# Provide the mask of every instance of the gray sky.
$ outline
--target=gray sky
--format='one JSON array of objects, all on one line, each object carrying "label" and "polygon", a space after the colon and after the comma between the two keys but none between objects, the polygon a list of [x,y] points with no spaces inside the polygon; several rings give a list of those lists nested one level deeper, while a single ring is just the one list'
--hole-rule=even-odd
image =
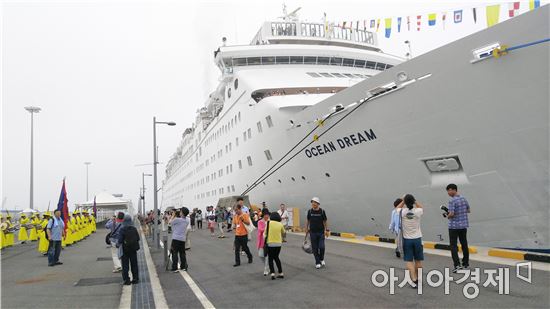
[{"label": "gray sky", "polygon": [[[51,200],[53,210],[57,202],[63,177],[67,176],[67,188],[71,211],[74,203],[85,200],[86,188],[85,161],[91,161],[89,183],[90,199],[101,190],[123,194],[137,203],[142,172],[152,172],[152,166],[137,167],[133,165],[152,162],[152,116],[162,121],[176,121],[177,127],[158,126],[159,161],[166,162],[177,146],[182,132],[195,120],[195,112],[217,84],[218,72],[212,61],[213,51],[220,45],[222,36],[228,37],[228,44],[248,44],[264,20],[273,20],[282,14],[282,1],[116,1],[45,1],[4,0],[1,9],[1,60],[2,198],[7,197],[6,208],[28,208],[29,202],[30,114],[22,108],[29,105],[39,106],[44,110],[35,117],[35,209],[45,209]],[[411,39],[413,55],[421,54],[486,27],[484,8],[477,11],[478,21],[474,24],[470,9],[475,6],[482,8],[486,5],[479,1],[347,1],[318,1],[286,1],[289,11],[301,6],[300,17],[310,21],[320,21],[325,11],[330,21],[339,22],[403,16],[411,16],[411,32],[406,31],[405,19],[399,34],[394,20],[391,38],[385,39],[383,19],[378,34],[381,49],[403,57],[406,51],[403,41]],[[437,26],[428,27],[426,15],[420,32],[415,31],[415,15],[438,12]],[[452,13],[453,9],[464,9],[464,22],[454,25]],[[152,207],[152,177],[147,177],[148,208]],[[440,12],[447,12],[446,29],[441,28]],[[164,165],[159,165],[159,184],[164,176]],[[501,22],[507,15],[507,7],[501,6]],[[521,13],[528,7],[528,1],[522,1]]]}]

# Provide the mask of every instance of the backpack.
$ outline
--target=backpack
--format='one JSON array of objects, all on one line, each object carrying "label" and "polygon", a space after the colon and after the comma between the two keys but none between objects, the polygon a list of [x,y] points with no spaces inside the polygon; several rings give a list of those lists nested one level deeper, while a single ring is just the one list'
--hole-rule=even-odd
[{"label": "backpack", "polygon": [[139,242],[139,235],[136,228],[132,226],[128,226],[122,231],[124,240],[123,243],[123,251],[137,251],[140,249]]}]

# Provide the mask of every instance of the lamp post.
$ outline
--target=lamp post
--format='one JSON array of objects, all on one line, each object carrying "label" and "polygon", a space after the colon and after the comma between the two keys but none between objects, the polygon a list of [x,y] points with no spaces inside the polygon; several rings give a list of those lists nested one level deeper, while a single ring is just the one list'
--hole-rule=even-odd
[{"label": "lamp post", "polygon": [[160,122],[156,121],[156,117],[153,117],[153,152],[154,156],[153,157],[154,161],[153,163],[154,169],[153,173],[154,183],[154,212],[153,216],[154,220],[153,225],[153,241],[156,245],[156,248],[159,249],[160,247],[160,238],[159,240],[160,233],[158,227],[158,218],[159,220],[158,212],[157,177],[157,168],[158,160],[157,155],[156,132],[156,124],[165,124],[169,126],[174,126],[177,124],[174,122]]},{"label": "lamp post", "polygon": [[38,113],[42,110],[41,109],[40,107],[28,106],[24,109],[31,113],[31,138],[30,159],[30,208],[33,209],[33,129],[33,123],[34,113]]},{"label": "lamp post", "polygon": [[90,200],[89,199],[89,195],[88,192],[89,194],[88,188],[89,188],[88,184],[90,183],[88,183],[89,177],[88,178],[89,174],[89,169],[88,171],[89,165],[92,163],[90,162],[84,162],[84,163],[86,166],[86,201]]},{"label": "lamp post", "polygon": [[144,180],[145,176],[152,176],[152,174],[148,174],[142,173],[142,192],[141,196],[142,202],[142,207],[143,211],[142,214],[144,215],[146,214],[145,201],[145,192],[146,188],[145,187]]}]

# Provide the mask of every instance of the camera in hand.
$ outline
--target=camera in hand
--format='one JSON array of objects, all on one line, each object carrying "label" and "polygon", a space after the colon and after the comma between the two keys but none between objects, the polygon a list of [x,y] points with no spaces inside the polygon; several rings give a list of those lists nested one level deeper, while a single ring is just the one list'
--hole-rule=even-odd
[{"label": "camera in hand", "polygon": [[442,205],[441,204],[440,209],[443,211],[442,216],[446,218],[449,212],[449,211],[446,205]]}]

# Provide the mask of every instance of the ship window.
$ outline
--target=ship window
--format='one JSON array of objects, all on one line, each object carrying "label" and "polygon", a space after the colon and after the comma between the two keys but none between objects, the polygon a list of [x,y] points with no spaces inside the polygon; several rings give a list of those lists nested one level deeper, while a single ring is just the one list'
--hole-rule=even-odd
[{"label": "ship window", "polygon": [[310,57],[306,56],[304,58],[304,64],[316,64],[317,62],[317,57],[311,56]]},{"label": "ship window", "polygon": [[251,129],[250,127],[247,131],[248,138],[250,139],[251,137]]},{"label": "ship window", "polygon": [[340,65],[338,66],[342,65],[342,60],[344,59],[337,57],[332,57],[330,61],[330,65]]},{"label": "ship window", "polygon": [[331,73],[332,75],[337,77],[344,78],[345,78],[345,76],[339,73]]},{"label": "ship window", "polygon": [[367,77],[361,74],[355,74],[353,75],[360,78],[364,78]]},{"label": "ship window", "polygon": [[232,149],[232,143],[229,143],[229,151],[233,150]]},{"label": "ship window", "polygon": [[248,165],[251,166],[252,166],[252,161],[251,156],[247,156]]},{"label": "ship window", "polygon": [[231,185],[231,191],[234,192],[235,192],[235,188],[234,185]]},{"label": "ship window", "polygon": [[279,183],[283,183],[282,182],[279,178],[278,181]]},{"label": "ship window", "polygon": [[238,163],[239,169],[242,169],[242,161],[240,160],[238,160]]},{"label": "ship window", "polygon": [[377,70],[383,71],[385,68],[385,64],[383,63],[377,63],[376,67],[376,71]]},{"label": "ship window", "polygon": [[273,127],[273,124],[271,116],[267,116],[266,119],[267,124],[269,128]]},{"label": "ship window", "polygon": [[246,143],[247,137],[246,132],[247,131],[243,132],[243,138]]},{"label": "ship window", "polygon": [[330,58],[328,57],[318,57],[317,60],[319,65],[328,65],[330,61]]},{"label": "ship window", "polygon": [[313,72],[307,72],[308,75],[312,77],[319,78],[317,77],[322,77],[318,74]]},{"label": "ship window", "polygon": [[304,180],[306,180],[305,176],[300,177]]},{"label": "ship window", "polygon": [[348,73],[344,73],[344,75],[348,77],[352,78],[356,77],[352,74]]},{"label": "ship window", "polygon": [[247,58],[233,58],[233,65],[236,66],[246,66],[247,64]]},{"label": "ship window", "polygon": [[231,88],[228,88],[227,95],[228,98],[231,98]]},{"label": "ship window", "polygon": [[239,85],[238,79],[235,79],[234,83],[234,87],[236,91],[238,88],[238,83]]},{"label": "ship window", "polygon": [[392,67],[393,67],[393,65],[387,64],[386,65],[386,69],[388,69]]},{"label": "ship window", "polygon": [[238,115],[238,121],[241,121],[241,112],[239,112]]},{"label": "ship window", "polygon": [[261,57],[261,63],[264,65],[268,65],[275,64],[275,57]]},{"label": "ship window", "polygon": [[354,59],[345,58],[344,60],[343,58],[343,66],[347,66],[352,67],[354,66]]},{"label": "ship window", "polygon": [[326,178],[327,177],[330,177],[330,174],[329,173],[325,173]]},{"label": "ship window", "polygon": [[263,129],[262,131],[262,126],[261,122],[257,122],[257,126],[259,134],[260,133],[262,133]]},{"label": "ship window", "polygon": [[230,164],[229,169],[230,173],[234,172],[233,171],[232,164]]},{"label": "ship window", "polygon": [[264,152],[268,161],[273,159],[271,154],[270,151],[271,150],[265,150]]},{"label": "ship window", "polygon": [[260,65],[261,63],[261,58],[259,57],[251,57],[249,58],[248,59],[248,65]]},{"label": "ship window", "polygon": [[295,181],[295,178],[293,177],[290,178],[292,179],[290,180]]},{"label": "ship window", "polygon": [[276,64],[289,64],[290,60],[290,57],[288,56],[276,56]]},{"label": "ship window", "polygon": [[369,69],[375,69],[376,65],[376,62],[368,61],[366,63],[366,68]]},{"label": "ship window", "polygon": [[327,73],[320,73],[322,76],[327,77],[333,77],[331,74]]},{"label": "ship window", "polygon": [[238,137],[235,139],[236,143],[237,148],[239,145],[239,141]]},{"label": "ship window", "polygon": [[293,64],[302,64],[303,62],[304,57],[302,56],[291,56],[290,59],[290,63]]}]

